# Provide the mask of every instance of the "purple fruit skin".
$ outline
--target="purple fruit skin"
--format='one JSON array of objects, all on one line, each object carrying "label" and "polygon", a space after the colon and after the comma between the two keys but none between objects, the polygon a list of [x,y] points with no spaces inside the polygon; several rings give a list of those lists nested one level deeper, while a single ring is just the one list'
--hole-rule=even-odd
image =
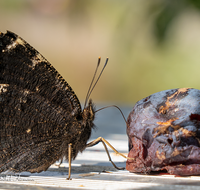
[{"label": "purple fruit skin", "polygon": [[153,94],[137,102],[130,113],[127,120],[127,133],[129,140],[129,152],[128,157],[135,158],[135,160],[128,159],[126,163],[126,169],[131,172],[148,173],[152,171],[158,171],[167,170],[168,173],[178,175],[196,175],[200,174],[200,90],[189,88],[181,88],[179,89],[175,89],[163,91]]}]

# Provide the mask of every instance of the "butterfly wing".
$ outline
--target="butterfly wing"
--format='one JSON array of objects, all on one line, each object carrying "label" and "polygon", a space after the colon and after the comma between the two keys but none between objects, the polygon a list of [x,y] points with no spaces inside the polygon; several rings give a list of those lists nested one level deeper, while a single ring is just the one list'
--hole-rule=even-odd
[{"label": "butterfly wing", "polygon": [[[11,84],[0,84],[0,136],[0,171],[4,171],[10,169],[17,171],[37,171],[37,172],[45,170],[53,163],[63,157],[68,151],[68,145],[75,135],[77,135],[77,131],[73,127],[73,122],[68,119],[69,115],[65,113],[63,109],[56,106],[36,93],[25,90]],[[69,122],[66,124],[66,119]]]},{"label": "butterfly wing", "polygon": [[12,84],[22,88],[22,89],[26,89],[41,95],[41,96],[50,101],[54,104],[63,108],[67,111],[71,112],[73,115],[80,114],[81,110],[80,102],[79,101],[72,89],[69,85],[60,75],[50,63],[36,50],[21,38],[12,32],[8,32],[4,34],[0,32],[0,84]]},{"label": "butterfly wing", "polygon": [[[22,39],[13,33],[7,32],[6,34],[0,33],[0,172],[8,170],[21,171],[39,172],[47,169],[51,164],[67,155],[68,149],[68,143],[72,142],[75,144],[80,140],[78,137],[79,132],[78,128],[81,127],[77,120],[81,113],[81,107],[78,99],[72,89],[49,63],[46,59]],[[75,157],[78,151],[72,156]]]}]

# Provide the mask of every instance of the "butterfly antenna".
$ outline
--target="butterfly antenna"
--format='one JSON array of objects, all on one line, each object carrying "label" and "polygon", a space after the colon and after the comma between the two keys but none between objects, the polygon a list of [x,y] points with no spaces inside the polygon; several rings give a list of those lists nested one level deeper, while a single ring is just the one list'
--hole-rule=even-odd
[{"label": "butterfly antenna", "polygon": [[99,57],[98,60],[95,72],[94,73],[93,77],[88,90],[85,101],[84,108],[85,108],[89,97],[88,96],[90,91],[95,78],[99,65],[100,65],[101,57]]},{"label": "butterfly antenna", "polygon": [[114,105],[110,105],[99,109],[95,111],[95,113],[99,111],[110,107],[114,107],[118,109],[120,112],[126,124],[127,122],[124,115],[122,111],[118,106]]},{"label": "butterfly antenna", "polygon": [[108,60],[108,58],[107,58],[105,63],[97,79],[95,83],[91,89],[89,94],[88,95],[88,99],[86,100],[88,100],[92,92],[100,78],[107,64]]},{"label": "butterfly antenna", "polygon": [[97,71],[100,64],[101,59],[99,56],[97,66],[95,72],[91,83],[88,91],[86,97],[84,107],[85,108],[87,104],[89,98],[93,90],[100,78],[103,72],[103,71],[105,68],[107,64],[108,60],[108,58],[107,58],[103,68],[102,69],[94,85],[93,86],[92,88],[92,84],[93,84]]}]

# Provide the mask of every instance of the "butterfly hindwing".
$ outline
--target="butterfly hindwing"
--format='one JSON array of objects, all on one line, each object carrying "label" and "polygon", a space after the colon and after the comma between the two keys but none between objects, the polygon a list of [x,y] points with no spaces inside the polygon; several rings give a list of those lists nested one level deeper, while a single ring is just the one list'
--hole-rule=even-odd
[{"label": "butterfly hindwing", "polygon": [[[63,109],[53,105],[35,92],[31,92],[26,89],[20,89],[19,87],[9,84],[0,84],[0,132],[1,136],[0,157],[0,171],[6,168],[5,164],[10,165],[17,171],[23,170],[23,166],[33,170],[33,159],[36,165],[47,164],[51,164],[65,155],[68,150],[67,146],[70,142],[71,137],[77,135],[77,131],[74,129],[68,130],[69,126],[73,126],[73,117],[66,125],[66,120],[68,120],[69,115],[63,111]],[[18,164],[14,167],[14,163],[16,163],[16,159],[18,160]],[[53,157],[47,154],[51,152]]]}]

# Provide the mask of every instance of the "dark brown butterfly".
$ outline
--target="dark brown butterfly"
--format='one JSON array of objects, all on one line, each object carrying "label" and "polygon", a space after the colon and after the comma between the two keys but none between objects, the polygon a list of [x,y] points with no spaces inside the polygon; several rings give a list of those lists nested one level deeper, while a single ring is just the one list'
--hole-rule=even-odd
[{"label": "dark brown butterfly", "polygon": [[[86,107],[92,89],[90,86],[83,111],[77,97],[72,89],[69,85],[42,55],[16,34],[8,31],[7,33],[0,33],[0,172],[8,170],[19,172],[25,171],[34,172],[46,171],[53,163],[66,157],[69,162],[69,177],[70,179],[71,159],[75,159],[78,153],[83,151],[87,147],[92,146],[102,141],[105,147],[106,140],[100,137],[87,145],[87,142],[91,134],[91,130],[95,127],[93,122],[95,115],[95,110],[91,99]],[[99,58],[98,66],[100,61]]]}]

